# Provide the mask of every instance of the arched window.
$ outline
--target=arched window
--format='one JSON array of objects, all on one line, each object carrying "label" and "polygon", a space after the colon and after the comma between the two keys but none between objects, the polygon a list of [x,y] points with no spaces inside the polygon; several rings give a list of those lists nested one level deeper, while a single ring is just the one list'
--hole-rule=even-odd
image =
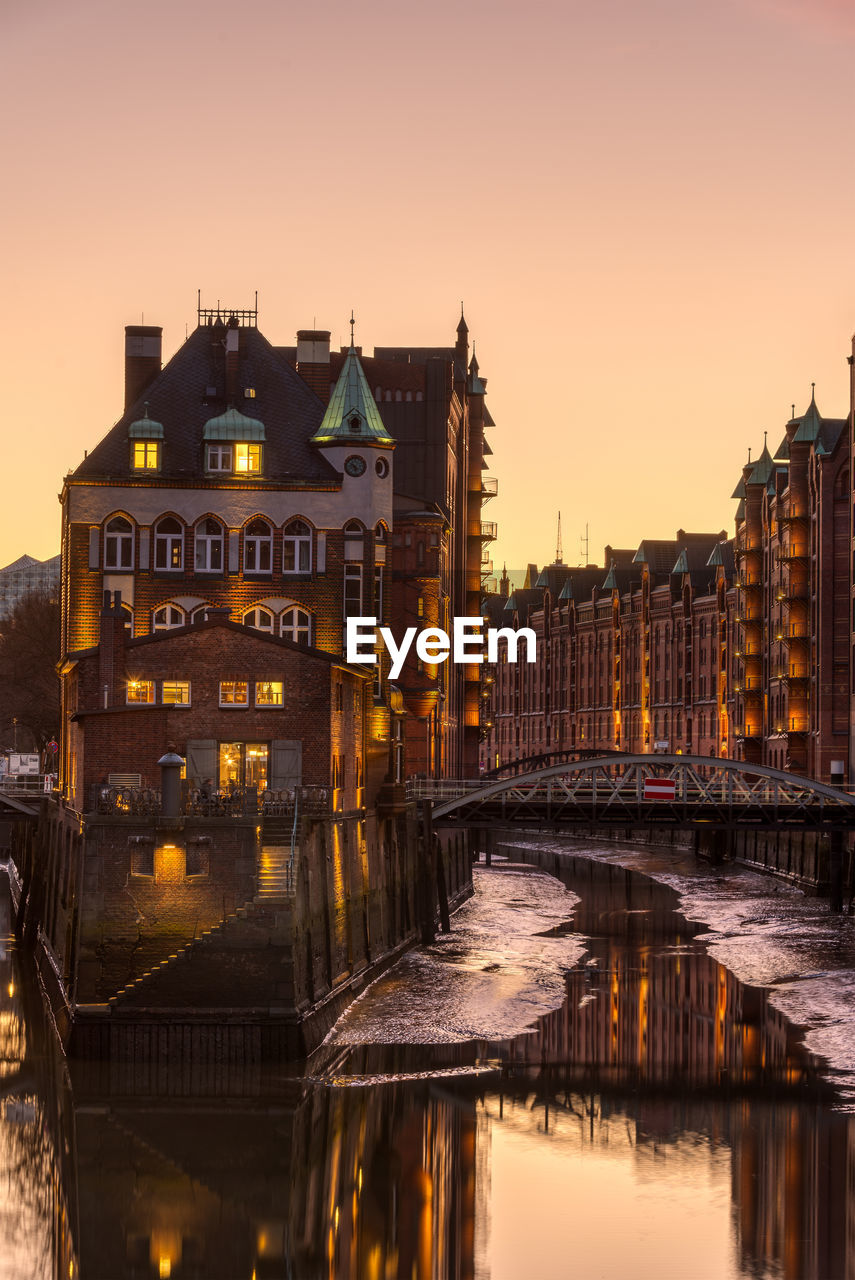
[{"label": "arched window", "polygon": [[131,569],[133,565],[133,527],[127,519],[121,516],[115,516],[107,523],[105,529],[104,552],[104,569]]},{"label": "arched window", "polygon": [[186,616],[184,610],[175,604],[165,604],[154,611],[153,618],[153,631],[161,631],[176,628],[184,625]]},{"label": "arched window", "polygon": [[304,573],[311,572],[312,539],[310,526],[304,521],[296,519],[285,525],[283,547],[283,573]]},{"label": "arched window", "polygon": [[362,560],[364,549],[364,529],[358,521],[350,521],[344,527],[344,554],[346,560]]},{"label": "arched window", "polygon": [[191,616],[192,623],[199,623],[207,620],[208,609],[214,607],[208,604],[203,604],[193,609]]},{"label": "arched window", "polygon": [[381,521],[375,526],[375,544],[386,544],[388,540],[388,531],[384,523]]},{"label": "arched window", "polygon": [[256,519],[251,522],[246,530],[244,538],[244,572],[249,573],[262,573],[267,574],[272,572],[273,538],[273,529],[264,519]]},{"label": "arched window", "polygon": [[248,611],[244,616],[243,621],[245,625],[254,629],[271,634],[274,632],[274,618],[271,611],[260,606]]},{"label": "arched window", "polygon": [[184,540],[183,527],[175,517],[164,517],[155,527],[155,569],[165,571],[180,571],[183,566],[183,544]]},{"label": "arched window", "polygon": [[224,531],[222,526],[216,519],[209,517],[204,519],[196,526],[195,535],[195,567],[197,572],[222,572],[223,566]]},{"label": "arched window", "polygon": [[308,646],[312,641],[312,615],[305,610],[295,606],[284,611],[281,616],[280,631],[281,636],[296,643]]},{"label": "arched window", "polygon": [[134,632],[134,615],[132,607],[128,604],[123,602],[121,605],[121,609],[124,619],[125,627],[130,637],[132,637]]}]

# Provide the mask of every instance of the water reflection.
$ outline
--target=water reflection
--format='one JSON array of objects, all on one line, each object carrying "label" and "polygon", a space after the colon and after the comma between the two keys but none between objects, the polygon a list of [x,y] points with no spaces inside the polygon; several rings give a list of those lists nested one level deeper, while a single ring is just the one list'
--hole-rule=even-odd
[{"label": "water reflection", "polygon": [[2,1280],[41,1278],[266,1280],[270,1277],[453,1280],[523,1276],[619,1276],[802,1277],[819,1280],[855,1276],[854,1119],[835,1110],[811,1059],[761,990],[744,987],[692,940],[693,929],[675,910],[676,894],[632,873],[579,858],[564,874],[580,900],[571,926],[589,937],[586,958],[569,976],[564,1004],[514,1040],[402,1046],[326,1046],[305,1075],[239,1070],[222,1062],[172,1075],[123,1064],[74,1064],[70,1077],[53,1044],[33,985],[22,981],[8,944],[0,961],[0,1055],[3,1242]]}]

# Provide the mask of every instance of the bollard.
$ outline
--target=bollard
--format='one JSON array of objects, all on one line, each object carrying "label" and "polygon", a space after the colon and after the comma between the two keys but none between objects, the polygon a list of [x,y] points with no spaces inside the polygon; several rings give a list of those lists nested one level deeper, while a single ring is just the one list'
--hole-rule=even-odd
[{"label": "bollard", "polygon": [[168,752],[157,761],[161,769],[161,812],[164,817],[179,817],[181,806],[181,783],[180,774],[185,762],[180,756],[173,752]]}]

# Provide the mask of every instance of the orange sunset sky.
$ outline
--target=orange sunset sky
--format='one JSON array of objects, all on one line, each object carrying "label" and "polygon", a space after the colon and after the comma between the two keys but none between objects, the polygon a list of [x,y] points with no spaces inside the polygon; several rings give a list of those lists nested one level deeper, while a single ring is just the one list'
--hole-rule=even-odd
[{"label": "orange sunset sky", "polygon": [[494,560],[513,567],[553,557],[557,509],[563,514],[565,560],[579,561],[581,531],[590,524],[591,553],[689,529],[732,529],[733,489],[749,446],[777,445],[793,401],[802,412],[815,379],[820,412],[841,417],[848,411],[848,355],[855,322],[853,107],[851,76],[855,31],[850,0],[549,0],[545,3],[284,3],[280,0],[151,0],[133,6],[109,0],[33,0],[4,6],[0,49],[4,105],[2,350],[4,410],[0,561],[58,552],[61,478],[120,416],[124,323],[161,323],[168,357],[195,322],[196,289],[208,305],[250,306],[258,288],[260,328],[276,343],[315,321],[344,343],[354,307],[360,344],[451,344],[462,298],[497,426],[491,437],[501,494],[484,513],[500,522]]}]

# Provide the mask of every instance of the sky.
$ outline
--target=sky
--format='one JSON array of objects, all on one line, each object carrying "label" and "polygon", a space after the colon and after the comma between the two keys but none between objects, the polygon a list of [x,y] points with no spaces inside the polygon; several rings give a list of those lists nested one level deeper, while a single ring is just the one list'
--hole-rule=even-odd
[{"label": "sky", "polygon": [[122,414],[124,324],[162,324],[167,358],[195,325],[197,288],[205,305],[250,306],[258,289],[260,329],[275,343],[293,343],[296,330],[317,323],[345,343],[353,307],[361,346],[452,344],[462,299],[496,425],[490,437],[500,494],[483,513],[500,525],[493,561],[511,566],[552,560],[560,509],[566,562],[579,563],[587,525],[590,560],[601,560],[603,545],[630,546],[684,529],[732,532],[732,492],[748,450],[778,443],[792,406],[806,408],[812,380],[823,415],[845,417],[855,300],[852,58],[855,32],[850,0],[561,0],[407,3],[295,5],[276,0],[149,0],[139,7],[108,0],[33,0],[4,7],[0,22],[0,96],[3,100],[2,351],[4,467],[0,468],[0,563],[59,551],[61,480]]}]

